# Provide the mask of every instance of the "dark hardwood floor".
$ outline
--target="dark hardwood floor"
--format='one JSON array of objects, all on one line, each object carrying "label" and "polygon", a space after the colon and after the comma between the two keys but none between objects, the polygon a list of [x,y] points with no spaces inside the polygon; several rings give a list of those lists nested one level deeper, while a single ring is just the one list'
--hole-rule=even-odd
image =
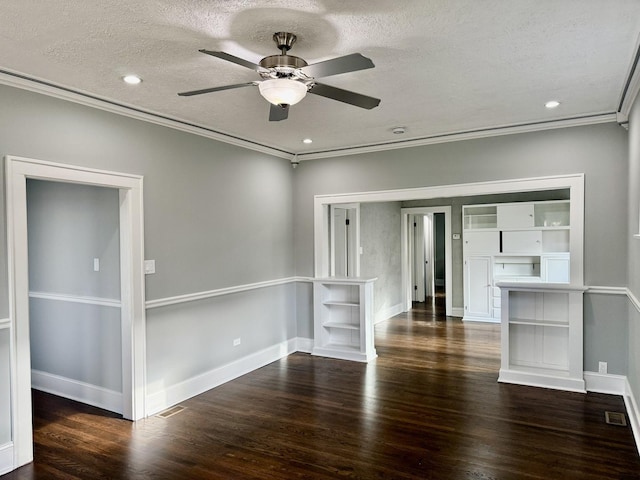
[{"label": "dark hardwood floor", "polygon": [[606,425],[604,411],[624,411],[623,399],[616,396],[565,392],[496,383],[499,360],[499,325],[462,323],[459,319],[444,319],[439,308],[417,303],[415,309],[376,326],[377,360],[367,365],[297,353],[183,403],[185,410],[166,419],[155,416],[133,424],[107,412],[34,391],[35,462],[5,476],[3,480],[43,478],[75,479],[132,478],[183,479],[517,479],[640,479],[640,461],[630,428]]}]

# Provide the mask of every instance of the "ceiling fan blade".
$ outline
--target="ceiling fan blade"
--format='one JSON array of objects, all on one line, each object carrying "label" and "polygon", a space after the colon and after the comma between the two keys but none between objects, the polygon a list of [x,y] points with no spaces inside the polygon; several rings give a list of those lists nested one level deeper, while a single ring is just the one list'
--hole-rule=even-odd
[{"label": "ceiling fan blade", "polygon": [[179,96],[191,96],[225,90],[239,88],[247,86],[257,85],[255,82],[247,82],[249,83],[236,84],[223,86],[219,87],[215,87],[197,90],[178,93]]},{"label": "ceiling fan blade", "polygon": [[278,105],[270,104],[269,121],[279,121],[284,120],[288,118],[289,105],[280,106]]},{"label": "ceiling fan blade", "polygon": [[372,60],[358,53],[352,54],[320,62],[301,68],[302,72],[311,77],[318,78],[361,70],[375,67]]},{"label": "ceiling fan blade", "polygon": [[218,51],[213,51],[202,49],[198,52],[200,52],[219,58],[259,72],[265,70],[264,68],[256,64],[249,61],[224,52]]},{"label": "ceiling fan blade", "polygon": [[379,99],[354,92],[323,84],[315,83],[309,91],[309,93],[332,99],[366,109],[371,109],[377,107],[381,100]]}]

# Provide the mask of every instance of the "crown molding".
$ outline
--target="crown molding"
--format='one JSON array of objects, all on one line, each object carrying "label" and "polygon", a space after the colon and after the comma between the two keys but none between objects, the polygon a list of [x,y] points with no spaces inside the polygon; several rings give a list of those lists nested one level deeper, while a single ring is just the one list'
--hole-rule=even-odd
[{"label": "crown molding", "polygon": [[490,137],[572,127],[614,122],[618,120],[615,112],[608,112],[580,117],[510,126],[494,127],[461,132],[455,132],[414,139],[353,147],[307,153],[297,155],[298,161],[302,161],[385,151],[389,150],[422,146],[435,144]]},{"label": "crown molding", "polygon": [[[120,103],[85,92],[78,91],[37,78],[6,69],[0,69],[0,84],[34,92],[136,119],[186,132],[262,153],[289,160],[296,166],[303,161],[393,150],[466,140],[588,125],[613,122],[624,123],[620,121],[621,115],[614,112],[597,113],[580,117],[515,125],[499,126],[467,131],[446,133],[425,137],[396,141],[296,154],[214,130],[176,118],[172,118],[156,112],[144,110],[136,106]],[[626,89],[628,93],[625,98],[630,98],[630,92],[635,91],[634,98],[640,88],[640,73],[636,72],[634,84]]]},{"label": "crown molding", "polygon": [[255,142],[249,141],[232,135],[217,131],[182,120],[168,117],[162,114],[145,110],[135,106],[117,102],[88,93],[83,92],[49,82],[45,80],[27,76],[20,73],[5,69],[0,69],[0,84],[34,92],[113,113],[201,136],[236,146],[290,160],[294,158],[294,154]]},{"label": "crown molding", "polygon": [[636,40],[634,52],[636,52],[631,62],[626,77],[625,75],[626,81],[621,96],[618,111],[620,118],[619,123],[626,123],[632,106],[640,91],[640,34]]}]

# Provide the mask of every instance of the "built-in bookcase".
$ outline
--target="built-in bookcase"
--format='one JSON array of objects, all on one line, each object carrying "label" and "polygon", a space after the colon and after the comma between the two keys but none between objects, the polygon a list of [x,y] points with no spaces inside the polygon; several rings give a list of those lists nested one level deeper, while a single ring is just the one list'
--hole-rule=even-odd
[{"label": "built-in bookcase", "polygon": [[532,284],[499,282],[502,297],[501,356],[500,382],[514,383],[551,388],[584,392],[585,386],[583,375],[583,297],[584,287],[575,287],[564,284]]},{"label": "built-in bookcase", "polygon": [[374,345],[373,318],[373,284],[376,279],[344,278],[336,278],[314,279],[314,346],[312,354],[322,356],[365,362],[369,361],[377,356]]}]

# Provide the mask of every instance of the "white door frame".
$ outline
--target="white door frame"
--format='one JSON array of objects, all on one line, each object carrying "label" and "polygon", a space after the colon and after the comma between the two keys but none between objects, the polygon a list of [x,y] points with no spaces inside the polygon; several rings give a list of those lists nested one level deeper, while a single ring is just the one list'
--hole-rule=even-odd
[{"label": "white door frame", "polygon": [[440,213],[445,214],[445,289],[446,293],[445,300],[445,314],[451,317],[453,308],[452,305],[453,292],[452,269],[452,237],[451,206],[438,206],[434,207],[422,207],[402,208],[401,211],[402,222],[401,227],[401,255],[402,261],[401,270],[404,311],[409,311],[412,307],[411,274],[411,261],[409,253],[409,216],[414,215]]},{"label": "white door frame", "polygon": [[119,189],[120,203],[121,332],[122,336],[123,398],[123,417],[137,421],[145,416],[145,283],[143,261],[143,180],[141,176],[98,170],[7,155],[5,162],[9,299],[9,311],[11,346],[11,380],[12,434],[14,469],[33,461],[33,441],[31,399],[31,364],[30,360],[27,229],[27,178],[107,187]]},{"label": "white door frame", "polygon": [[[584,282],[583,253],[584,249],[584,173],[564,175],[460,184],[369,192],[320,195],[314,196],[314,272],[316,277],[326,277],[329,273],[329,205],[333,203],[356,203],[401,201],[494,194],[552,190],[569,188],[570,194],[570,223],[571,227],[570,244],[570,285],[582,286]],[[407,257],[402,257],[402,265],[408,264]]]}]

